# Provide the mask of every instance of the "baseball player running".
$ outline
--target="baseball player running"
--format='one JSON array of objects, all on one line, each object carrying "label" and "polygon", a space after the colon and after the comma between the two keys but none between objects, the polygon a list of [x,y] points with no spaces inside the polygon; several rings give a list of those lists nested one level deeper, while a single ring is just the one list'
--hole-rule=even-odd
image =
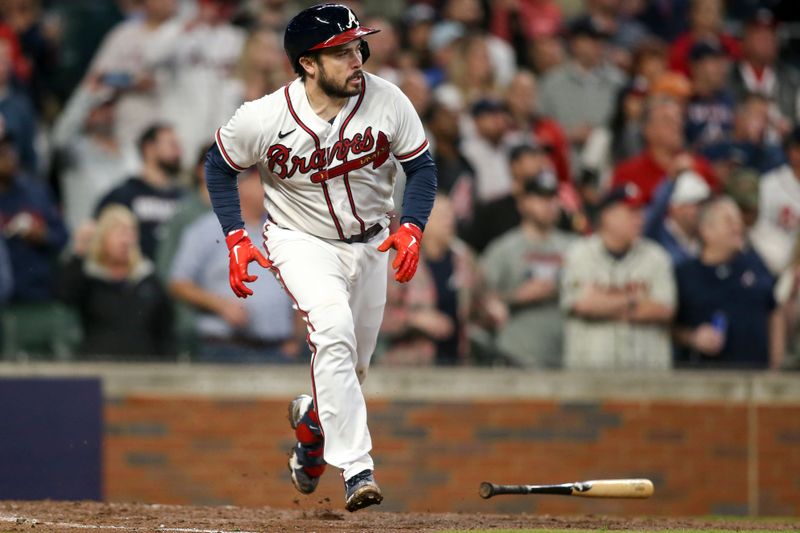
[{"label": "baseball player running", "polygon": [[[366,407],[360,385],[364,381],[375,345],[386,299],[387,250],[395,248],[395,280],[406,283],[416,273],[421,237],[435,197],[436,173],[421,123],[407,97],[394,85],[361,69],[370,52],[364,37],[379,31],[361,26],[355,13],[343,5],[321,4],[302,11],[287,24],[283,46],[299,78],[278,91],[242,105],[230,121],[216,132],[216,142],[207,155],[206,174],[212,204],[224,231],[229,251],[231,288],[242,299],[253,293],[245,284],[257,278],[247,270],[251,260],[273,272],[306,320],[311,350],[311,396],[301,395],[290,404],[290,420],[298,441],[288,458],[292,482],[297,490],[306,495],[314,491],[327,463],[341,469],[344,481],[346,510],[353,511],[381,502],[383,496],[374,479]],[[264,230],[265,256],[251,242],[240,216],[236,174],[256,164],[261,174],[268,217]],[[399,229],[389,236],[387,213],[392,209],[395,166],[391,156],[400,162],[407,176]]]}]

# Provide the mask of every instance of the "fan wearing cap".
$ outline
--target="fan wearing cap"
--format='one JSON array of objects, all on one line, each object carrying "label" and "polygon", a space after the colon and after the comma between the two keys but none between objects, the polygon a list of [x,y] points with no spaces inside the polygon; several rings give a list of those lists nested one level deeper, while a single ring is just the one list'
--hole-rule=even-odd
[{"label": "fan wearing cap", "polygon": [[556,228],[560,213],[559,188],[558,181],[553,171],[543,163],[536,172],[520,176],[515,182],[514,197],[522,223],[491,242],[482,259],[487,285],[508,306],[510,318],[497,337],[498,347],[518,365],[535,368],[560,368],[563,339],[563,316],[558,305],[559,280],[565,254],[574,241],[574,236]]},{"label": "fan wearing cap", "polygon": [[691,78],[693,86],[693,94],[687,104],[686,113],[686,131],[687,141],[693,148],[698,149],[712,144],[729,140],[733,130],[735,101],[727,86],[728,72],[730,64],[721,47],[713,42],[702,41],[695,44],[690,51]]},{"label": "fan wearing cap", "polygon": [[[392,265],[396,282],[406,283],[416,274],[423,234],[436,194],[436,173],[423,126],[410,100],[393,84],[362,69],[371,54],[365,37],[379,31],[362,25],[353,10],[340,4],[318,4],[302,11],[289,21],[284,36],[284,48],[298,78],[277,91],[245,104],[218,130],[206,161],[206,180],[213,208],[225,234],[229,252],[230,285],[237,297],[248,298],[257,267],[270,269],[283,286],[308,326],[308,342],[312,351],[310,395],[299,395],[290,405],[290,421],[297,440],[290,453],[288,465],[293,486],[304,495],[314,492],[327,463],[341,471],[345,486],[345,507],[349,512],[380,503],[384,497],[373,476],[372,444],[361,385],[366,378],[386,302],[388,258],[385,252],[394,249]],[[252,243],[243,223],[236,175],[254,165],[260,173],[264,204],[268,216],[263,233],[265,255]],[[393,192],[398,162],[407,176],[400,219],[395,232],[390,234],[388,213],[394,209]]]},{"label": "fan wearing cap", "polygon": [[711,189],[702,177],[692,170],[684,170],[675,179],[667,181],[660,186],[646,215],[644,235],[661,245],[669,254],[675,265],[698,255],[700,246],[698,230],[698,220],[700,205],[711,197]]},{"label": "fan wearing cap", "polygon": [[643,198],[636,185],[629,185],[612,188],[601,201],[599,226],[596,233],[577,242],[567,254],[561,284],[561,307],[568,315],[565,331],[564,368],[587,370],[662,369],[671,368],[671,347],[668,327],[676,305],[676,291],[671,261],[665,251],[655,243],[641,237],[643,225]]},{"label": "fan wearing cap", "polygon": [[800,72],[779,58],[779,44],[777,32],[778,21],[772,12],[765,8],[759,8],[746,20],[742,41],[742,58],[731,69],[729,84],[737,101],[742,101],[748,93],[761,94],[773,103],[771,117],[778,132],[782,134],[787,133],[792,122],[799,119],[798,96],[800,92]]}]

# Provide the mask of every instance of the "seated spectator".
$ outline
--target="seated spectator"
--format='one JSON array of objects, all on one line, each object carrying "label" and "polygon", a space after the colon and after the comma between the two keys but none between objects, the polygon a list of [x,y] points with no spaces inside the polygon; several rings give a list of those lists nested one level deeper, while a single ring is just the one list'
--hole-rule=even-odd
[{"label": "seated spectator", "polygon": [[672,42],[669,63],[670,69],[678,71],[686,75],[690,74],[689,60],[690,52],[695,44],[702,41],[715,43],[723,50],[725,55],[732,60],[738,60],[741,55],[741,48],[739,42],[732,36],[724,32],[723,27],[724,6],[722,0],[693,0],[691,4],[690,19],[690,29],[682,34]]},{"label": "seated spectator", "polygon": [[691,76],[693,93],[687,104],[686,111],[686,131],[687,141],[693,149],[700,150],[706,146],[730,140],[734,124],[734,99],[727,86],[729,63],[722,50],[715,43],[697,42],[690,51]]},{"label": "seated spectator", "polygon": [[614,64],[624,71],[630,71],[633,61],[633,51],[650,35],[646,27],[632,16],[630,3],[617,0],[585,0],[587,15],[611,37],[609,41],[610,47],[609,54]]},{"label": "seated spectator", "polygon": [[13,80],[13,54],[11,41],[0,38],[0,129],[14,137],[17,146],[19,166],[20,170],[26,174],[33,176],[38,174],[37,157],[34,142],[36,137],[38,118],[32,102],[26,94],[15,87]]},{"label": "seated spectator", "polygon": [[79,353],[83,358],[132,357],[137,359],[158,360],[169,359],[172,353],[172,319],[171,302],[155,274],[153,264],[140,253],[136,219],[129,209],[120,205],[111,205],[101,211],[94,231],[85,250],[78,244],[75,254],[63,268],[59,282],[59,292],[62,300],[77,310],[83,333]]},{"label": "seated spectator", "polygon": [[[229,285],[227,249],[216,216],[210,212],[191,223],[183,233],[171,269],[169,289],[175,299],[196,309],[195,331],[197,350],[194,360],[206,362],[255,363],[278,363],[298,361],[300,348],[292,303],[271,272],[260,270],[256,281],[249,285],[254,294],[243,301],[234,296]],[[263,225],[263,190],[257,171],[248,171],[240,176],[239,185],[242,215],[250,235],[260,235]]]},{"label": "seated spectator", "polygon": [[387,274],[392,281],[388,285],[387,303],[381,330],[387,349],[381,360],[389,364],[402,365],[456,365],[465,363],[469,350],[469,331],[471,326],[481,323],[491,327],[505,320],[505,308],[485,292],[475,259],[468,247],[455,237],[455,218],[450,200],[439,192],[425,231],[417,273],[409,283],[401,284],[393,282],[394,275],[390,268]]},{"label": "seated spectator", "polygon": [[0,230],[6,242],[11,263],[14,287],[9,306],[6,310],[6,328],[13,324],[15,339],[7,339],[7,352],[52,355],[55,349],[58,313],[54,305],[56,284],[54,265],[56,258],[68,239],[67,232],[56,205],[45,185],[37,180],[22,177],[19,165],[17,146],[11,136],[0,129]]},{"label": "seated spectator", "polygon": [[749,94],[738,105],[735,112],[734,127],[731,139],[731,150],[739,166],[752,169],[761,174],[767,173],[780,166],[785,162],[785,157],[780,145],[769,140],[768,132],[770,120],[770,102],[760,94]]},{"label": "seated spectator", "polygon": [[610,36],[589,17],[581,17],[569,27],[569,45],[573,59],[547,73],[541,81],[539,108],[544,110],[564,128],[575,154],[580,150],[594,127],[608,124],[612,114],[615,97],[623,82],[623,77],[617,69],[606,62],[604,53]]},{"label": "seated spectator", "polygon": [[119,185],[133,169],[137,158],[133,150],[123,150],[115,136],[117,96],[114,89],[103,84],[98,77],[88,77],[76,90],[54,126],[52,140],[56,155],[54,160],[59,176],[65,220],[71,232],[76,233],[81,225],[91,220],[98,201],[113,188]]},{"label": "seated spectator", "polygon": [[[464,238],[473,249],[482,252],[491,240],[519,225],[521,218],[513,195],[509,188],[509,193],[493,201],[477,205],[472,224],[464,231]],[[526,177],[536,175],[549,165],[547,158],[540,147],[532,144],[520,144],[511,149],[509,156],[510,162],[508,167],[514,184],[520,182]]]},{"label": "seated spectator", "polygon": [[[617,186],[633,183],[639,188],[646,202],[650,201],[656,189],[665,178],[676,174],[677,170],[682,169],[678,164],[687,158],[678,157],[685,153],[682,109],[675,100],[658,98],[649,100],[645,110],[643,131],[646,147],[639,155],[622,162],[614,170],[612,185]],[[689,153],[687,154],[691,161],[690,167],[706,179],[710,186],[715,187],[715,180],[709,163],[702,157]]]},{"label": "seated spectator", "polygon": [[721,197],[707,204],[701,212],[699,225],[702,247],[700,256],[677,267],[676,271],[679,299],[674,335],[677,347],[676,364],[682,366],[716,368],[778,368],[782,357],[780,331],[780,320],[773,294],[774,280],[756,253],[744,249],[744,227],[739,209],[729,197]]},{"label": "seated spectator", "polygon": [[567,253],[561,280],[560,306],[568,315],[565,331],[564,366],[569,369],[597,370],[666,369],[671,367],[671,358],[668,326],[673,316],[676,303],[675,284],[669,256],[656,244],[641,238],[644,198],[635,186],[630,184],[610,190],[600,204],[600,220],[597,234],[579,240]]},{"label": "seated spectator", "polygon": [[447,65],[447,74],[448,82],[446,86],[452,85],[457,91],[465,105],[469,106],[486,98],[499,99],[502,95],[502,89],[496,78],[496,74],[492,67],[488,37],[480,34],[467,34],[458,44],[456,53],[452,61]]},{"label": "seated spectator", "polygon": [[710,188],[703,178],[691,169],[679,173],[675,179],[664,182],[656,192],[652,203],[646,214],[644,235],[662,246],[669,254],[675,265],[698,255],[700,250],[698,227],[699,211],[703,202],[707,201],[711,194]]},{"label": "seated spectator", "polygon": [[563,345],[563,316],[558,304],[559,281],[564,256],[575,237],[556,228],[559,216],[558,184],[553,172],[543,168],[539,173],[523,177],[515,183],[515,197],[522,220],[521,224],[494,240],[485,251],[482,262],[487,285],[509,308],[509,319],[498,335],[497,346],[521,366],[540,368],[560,368]]},{"label": "seated spectator", "polygon": [[536,79],[530,71],[524,70],[519,70],[510,83],[506,91],[505,98],[513,124],[517,130],[524,134],[532,134],[537,142],[546,152],[551,161],[560,182],[567,183],[572,182],[569,163],[570,152],[569,143],[565,134],[558,122],[543,115],[539,110]]},{"label": "seated spectator", "polygon": [[148,128],[139,140],[139,150],[143,163],[140,176],[131,177],[102,198],[95,209],[97,214],[105,207],[112,204],[124,205],[133,211],[139,223],[139,234],[141,250],[148,259],[154,259],[163,224],[172,218],[184,193],[183,188],[178,185],[178,179],[181,166],[181,147],[174,131],[169,125],[157,124]]},{"label": "seated spectator", "polygon": [[789,262],[792,246],[800,231],[800,125],[793,130],[785,144],[787,163],[763,176],[760,181],[758,218],[750,235],[754,246],[774,274],[782,272]]},{"label": "seated spectator", "polygon": [[779,48],[777,32],[777,20],[769,10],[762,8],[756,10],[745,23],[742,45],[743,54],[741,60],[735,64],[730,73],[730,86],[738,103],[751,93],[760,94],[772,103],[770,117],[778,135],[787,133],[793,121],[800,120],[800,109],[798,109],[798,95],[800,91],[800,72],[794,67],[779,59]]}]

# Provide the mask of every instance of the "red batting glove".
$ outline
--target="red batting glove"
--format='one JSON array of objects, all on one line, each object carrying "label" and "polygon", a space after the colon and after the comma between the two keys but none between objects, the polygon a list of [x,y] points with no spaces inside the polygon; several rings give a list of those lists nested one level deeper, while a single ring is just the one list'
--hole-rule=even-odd
[{"label": "red batting glove", "polygon": [[229,250],[229,280],[232,290],[238,297],[243,298],[253,294],[253,291],[244,284],[244,282],[253,282],[257,280],[257,275],[248,275],[248,263],[255,260],[261,266],[265,268],[271,267],[272,263],[262,255],[262,254],[252,243],[247,233],[244,229],[237,229],[229,233],[226,238],[226,242]]},{"label": "red batting glove", "polygon": [[395,279],[401,283],[410,281],[414,275],[419,261],[419,253],[422,236],[422,230],[416,225],[409,223],[405,223],[393,234],[388,237],[377,249],[383,253],[392,248],[396,249],[397,254],[392,266],[396,270]]}]

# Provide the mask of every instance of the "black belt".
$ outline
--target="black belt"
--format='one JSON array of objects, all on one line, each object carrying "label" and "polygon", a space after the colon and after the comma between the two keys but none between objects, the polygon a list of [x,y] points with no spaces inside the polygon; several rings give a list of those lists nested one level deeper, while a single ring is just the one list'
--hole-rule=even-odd
[{"label": "black belt", "polygon": [[347,238],[340,239],[340,241],[350,244],[355,243],[363,243],[368,241],[381,232],[383,228],[380,224],[376,224],[359,234],[353,235],[351,237]]}]

